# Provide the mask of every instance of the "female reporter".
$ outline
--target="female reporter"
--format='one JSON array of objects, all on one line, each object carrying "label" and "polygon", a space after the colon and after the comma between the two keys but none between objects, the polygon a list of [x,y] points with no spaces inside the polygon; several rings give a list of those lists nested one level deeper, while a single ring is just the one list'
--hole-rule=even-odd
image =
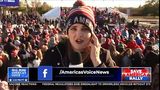
[{"label": "female reporter", "polygon": [[111,67],[115,65],[115,63],[112,59],[108,50],[102,49],[97,37],[96,36],[94,32],[96,25],[94,15],[94,13],[91,8],[85,5],[82,1],[78,0],[74,5],[70,12],[69,11],[68,17],[66,21],[66,26],[67,36],[68,36],[65,40],[61,41],[58,45],[52,48],[48,49],[49,50],[45,53],[44,58],[42,61],[41,65],[47,65],[57,67],[68,67],[73,64],[81,64],[82,62],[82,66],[80,67]]}]

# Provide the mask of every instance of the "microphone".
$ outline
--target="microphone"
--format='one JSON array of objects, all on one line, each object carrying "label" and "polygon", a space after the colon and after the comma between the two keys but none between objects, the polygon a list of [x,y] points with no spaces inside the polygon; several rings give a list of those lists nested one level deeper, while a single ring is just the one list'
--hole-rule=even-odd
[{"label": "microphone", "polygon": [[81,54],[78,52],[72,52],[70,58],[70,62],[69,67],[76,67],[74,68],[79,67],[83,67],[83,63],[81,62],[82,60]]},{"label": "microphone", "polygon": [[[72,52],[70,55],[70,62],[69,67],[72,68],[82,68],[83,67],[83,63],[81,62],[82,60],[81,54],[78,52]],[[82,87],[80,86],[76,86],[70,85],[72,86],[67,86],[67,90],[82,90]]]}]

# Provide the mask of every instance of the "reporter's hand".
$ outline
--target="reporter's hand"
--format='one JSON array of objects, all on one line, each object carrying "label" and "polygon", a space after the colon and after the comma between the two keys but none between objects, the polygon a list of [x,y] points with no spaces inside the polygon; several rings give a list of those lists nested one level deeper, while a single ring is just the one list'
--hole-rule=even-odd
[{"label": "reporter's hand", "polygon": [[96,35],[92,32],[92,35],[90,45],[91,48],[90,53],[90,57],[94,66],[95,67],[99,65],[100,63],[101,65],[101,61],[99,55],[100,57],[100,50],[101,46],[98,39]]}]

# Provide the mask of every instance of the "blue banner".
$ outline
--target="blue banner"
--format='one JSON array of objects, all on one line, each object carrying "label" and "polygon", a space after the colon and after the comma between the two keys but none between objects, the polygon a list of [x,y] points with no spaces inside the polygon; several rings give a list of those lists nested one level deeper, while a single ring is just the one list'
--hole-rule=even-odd
[{"label": "blue banner", "polygon": [[0,6],[19,6],[19,0],[0,0]]},{"label": "blue banner", "polygon": [[29,81],[29,68],[25,67],[21,68],[15,67],[9,67],[8,70],[8,81],[11,82],[24,82],[25,80],[25,82]]}]

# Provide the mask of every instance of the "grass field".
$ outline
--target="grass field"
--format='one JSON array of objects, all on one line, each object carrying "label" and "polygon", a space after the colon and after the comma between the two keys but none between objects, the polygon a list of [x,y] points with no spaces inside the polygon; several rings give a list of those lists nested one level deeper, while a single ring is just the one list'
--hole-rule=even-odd
[{"label": "grass field", "polygon": [[129,16],[128,19],[130,21],[135,20],[139,20],[140,24],[147,26],[159,27],[159,16]]},{"label": "grass field", "polygon": [[135,19],[137,18],[144,19],[159,19],[159,16],[130,16],[127,18],[131,19]]},{"label": "grass field", "polygon": [[159,16],[129,16],[128,19],[130,21],[135,20],[139,20],[141,22],[153,24],[159,24]]}]

